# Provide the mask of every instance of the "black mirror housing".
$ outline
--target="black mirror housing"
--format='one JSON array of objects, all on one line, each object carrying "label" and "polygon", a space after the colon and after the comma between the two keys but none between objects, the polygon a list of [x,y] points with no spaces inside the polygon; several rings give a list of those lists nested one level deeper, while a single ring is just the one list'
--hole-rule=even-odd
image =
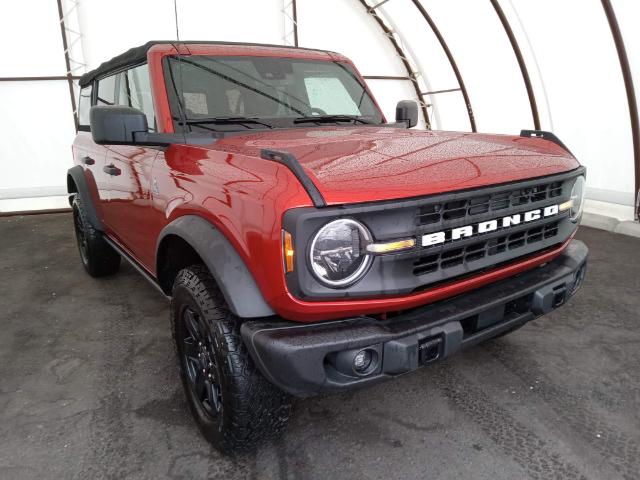
[{"label": "black mirror housing", "polygon": [[94,143],[102,145],[133,145],[157,147],[166,147],[176,143],[195,145],[205,145],[210,144],[223,135],[215,131],[208,134],[202,134],[194,132],[188,132],[183,134],[169,133],[149,133],[147,118],[143,112],[131,107],[111,105],[91,106],[90,113],[90,127]]},{"label": "black mirror housing", "polygon": [[148,134],[148,125],[146,115],[141,111],[132,107],[109,105],[102,106],[93,106],[90,110],[90,126],[94,142],[103,145],[128,145],[137,144],[136,136],[146,137]]},{"label": "black mirror housing", "polygon": [[418,109],[418,105],[416,101],[410,100],[402,100],[404,101],[399,101],[396,107],[396,122],[401,123],[407,124],[407,128],[411,128],[417,125],[419,117]]}]

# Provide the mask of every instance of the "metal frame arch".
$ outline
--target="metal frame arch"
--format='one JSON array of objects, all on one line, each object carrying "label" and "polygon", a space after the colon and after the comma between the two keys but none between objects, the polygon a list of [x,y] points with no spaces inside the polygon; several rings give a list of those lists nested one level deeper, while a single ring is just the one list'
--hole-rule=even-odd
[{"label": "metal frame arch", "polygon": [[[432,32],[436,37],[442,48],[447,58],[456,78],[466,106],[472,132],[477,132],[474,113],[468,93],[460,71],[450,49],[443,36],[430,15],[428,13],[419,0],[412,0],[412,2],[429,26]],[[436,92],[431,92],[432,94],[441,93],[440,91]]]},{"label": "metal frame arch", "polygon": [[635,88],[625,45],[615,12],[610,0],[602,0],[603,9],[609,25],[616,49],[620,65],[627,96],[631,124],[634,153],[635,186],[636,194],[636,203],[634,209],[634,214],[636,222],[640,220],[640,123]]},{"label": "metal frame arch", "polygon": [[64,53],[66,72],[65,78],[66,78],[68,85],[73,118],[74,126],[77,133],[79,124],[76,103],[71,62],[72,61],[69,54],[69,46],[67,36],[67,29],[65,23],[65,13],[63,9],[62,0],[57,0],[57,6],[59,17],[59,22],[61,31],[61,35]]},{"label": "metal frame arch", "polygon": [[528,69],[517,40],[509,22],[498,0],[490,0],[491,3],[504,29],[513,50],[521,72],[527,93],[534,125],[535,130],[541,130],[538,108]]},{"label": "metal frame arch", "polygon": [[425,122],[427,129],[431,129],[431,124],[426,102],[417,79],[417,72],[414,71],[404,51],[393,34],[384,21],[377,13],[375,9],[390,0],[384,0],[373,6],[369,6],[365,0],[358,0],[365,9],[368,15],[372,17],[383,31],[389,40],[404,66],[407,72],[407,78],[413,85]]}]

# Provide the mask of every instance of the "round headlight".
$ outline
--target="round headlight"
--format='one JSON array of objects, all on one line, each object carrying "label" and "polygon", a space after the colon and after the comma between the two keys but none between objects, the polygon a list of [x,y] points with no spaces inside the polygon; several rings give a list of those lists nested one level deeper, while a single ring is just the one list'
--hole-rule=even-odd
[{"label": "round headlight", "polygon": [[584,176],[579,176],[576,180],[573,186],[571,193],[571,198],[572,204],[570,212],[570,219],[575,222],[578,221],[582,213],[584,204],[584,200],[586,191],[586,181]]},{"label": "round headlight", "polygon": [[337,288],[349,286],[364,276],[372,261],[372,255],[366,252],[366,246],[371,240],[371,235],[364,225],[352,219],[339,219],[328,223],[320,229],[312,241],[310,249],[310,261],[313,272],[320,281],[328,286]]}]

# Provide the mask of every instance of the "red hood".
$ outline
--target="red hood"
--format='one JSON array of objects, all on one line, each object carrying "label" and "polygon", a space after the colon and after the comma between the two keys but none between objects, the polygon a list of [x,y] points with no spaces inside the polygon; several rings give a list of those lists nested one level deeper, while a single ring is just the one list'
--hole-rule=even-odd
[{"label": "red hood", "polygon": [[264,131],[248,135],[228,137],[215,143],[211,148],[259,157],[261,148],[291,152],[295,155],[319,189],[328,204],[352,203],[412,197],[490,185],[560,173],[578,167],[579,163],[559,146],[548,141],[514,136],[435,131],[425,131],[375,127],[325,127]]}]

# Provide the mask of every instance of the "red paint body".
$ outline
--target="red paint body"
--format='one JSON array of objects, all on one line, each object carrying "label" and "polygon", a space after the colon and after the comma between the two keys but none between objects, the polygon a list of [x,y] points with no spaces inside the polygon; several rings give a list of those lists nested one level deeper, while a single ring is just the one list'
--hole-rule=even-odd
[{"label": "red paint body", "polygon": [[[344,126],[297,128],[261,131],[223,138],[208,146],[173,145],[164,151],[155,148],[120,146],[101,147],[92,142],[91,133],[79,132],[74,145],[75,162],[88,154],[97,161],[94,166],[83,165],[89,185],[96,184],[94,203],[109,235],[152,275],[156,274],[156,244],[161,228],[182,215],[199,215],[214,224],[228,239],[246,263],[265,299],[276,313],[287,319],[306,322],[404,310],[455,295],[547,262],[559,254],[564,247],[500,268],[416,294],[361,300],[303,301],[288,293],[284,278],[280,222],[285,211],[292,208],[313,206],[310,198],[291,171],[283,165],[259,158],[261,148],[289,151],[296,156],[330,205],[348,204],[413,197],[540,177],[571,170],[579,166],[578,162],[558,146],[545,140],[507,136],[416,130],[350,125]],[[259,55],[350,62],[342,56],[323,52],[267,47],[226,45],[184,45],[182,54],[230,55]],[[149,50],[148,59],[159,131],[170,133],[173,129],[162,69],[162,57],[177,53],[172,45],[156,45]],[[123,171],[117,178],[104,174],[102,167],[111,163]]]}]

